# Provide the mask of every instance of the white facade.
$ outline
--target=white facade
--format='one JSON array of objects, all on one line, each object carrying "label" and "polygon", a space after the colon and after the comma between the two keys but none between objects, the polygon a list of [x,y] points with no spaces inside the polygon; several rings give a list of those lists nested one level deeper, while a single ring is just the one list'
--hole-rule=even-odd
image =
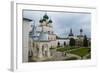
[{"label": "white facade", "polygon": [[22,51],[23,49],[22,54],[23,58],[22,61],[24,62],[28,62],[28,55],[29,43],[28,44],[29,40],[29,34],[30,30],[32,30],[31,24],[30,21],[26,20],[23,20],[23,24],[22,27],[23,25],[22,32],[22,37],[23,35],[22,42],[23,42],[22,45]]},{"label": "white facade", "polygon": [[69,39],[57,39],[57,42],[61,43],[60,44],[60,46],[64,46],[64,43],[66,43],[66,45],[69,45]]}]

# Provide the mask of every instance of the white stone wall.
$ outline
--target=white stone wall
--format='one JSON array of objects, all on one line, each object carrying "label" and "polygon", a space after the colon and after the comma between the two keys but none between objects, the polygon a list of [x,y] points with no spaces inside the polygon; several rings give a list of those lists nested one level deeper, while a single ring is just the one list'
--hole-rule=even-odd
[{"label": "white stone wall", "polygon": [[28,44],[29,40],[29,32],[32,28],[31,27],[31,23],[28,21],[23,20],[23,23],[22,34],[23,32],[22,37],[22,43],[23,41],[22,48],[23,48],[22,51],[22,61],[24,62],[28,62],[28,54],[29,44],[28,46],[29,42]]},{"label": "white stone wall", "polygon": [[51,41],[49,45],[51,46],[49,47],[53,46],[51,47],[57,47],[57,40],[53,41]]},{"label": "white stone wall", "polygon": [[46,26],[41,26],[43,27],[43,31],[52,31],[53,30],[52,27]]},{"label": "white stone wall", "polygon": [[68,44],[69,46],[69,39],[57,39],[57,43],[60,42],[60,46],[63,46],[65,41],[67,46]]}]

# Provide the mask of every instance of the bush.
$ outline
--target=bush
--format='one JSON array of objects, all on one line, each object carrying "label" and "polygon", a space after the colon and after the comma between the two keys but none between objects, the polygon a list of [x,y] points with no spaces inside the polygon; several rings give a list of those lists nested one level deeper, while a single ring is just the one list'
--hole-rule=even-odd
[{"label": "bush", "polygon": [[50,48],[51,50],[56,48],[53,47]]}]

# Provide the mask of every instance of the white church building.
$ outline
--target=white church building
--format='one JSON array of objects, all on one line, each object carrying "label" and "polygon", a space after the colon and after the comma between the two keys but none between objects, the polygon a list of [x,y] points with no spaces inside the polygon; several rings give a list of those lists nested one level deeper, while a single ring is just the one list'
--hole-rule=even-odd
[{"label": "white church building", "polygon": [[[31,50],[30,55],[31,53],[32,52],[32,56],[40,58],[46,57],[50,58],[48,57],[51,57],[50,49],[51,47],[56,48],[58,43],[58,41],[56,37],[58,36],[54,33],[52,23],[53,23],[51,19],[49,18],[47,14],[45,14],[42,19],[39,20],[39,26],[35,27],[37,26],[33,25],[32,31],[29,32],[29,38],[30,36],[29,41],[29,43],[30,47],[29,45],[30,50],[29,50],[30,52]],[[41,28],[41,30],[37,30],[37,28]],[[61,42],[64,40],[61,41],[60,39],[59,42]],[[70,41],[65,41],[67,43]]]}]

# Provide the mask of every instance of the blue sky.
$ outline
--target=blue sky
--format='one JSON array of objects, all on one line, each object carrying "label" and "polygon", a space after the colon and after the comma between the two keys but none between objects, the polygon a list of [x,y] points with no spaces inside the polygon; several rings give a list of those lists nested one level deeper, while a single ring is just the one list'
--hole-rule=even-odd
[{"label": "blue sky", "polygon": [[89,13],[81,13],[75,12],[77,13],[71,12],[57,12],[43,11],[36,11],[28,10],[24,10],[23,13],[23,17],[26,18],[33,19],[31,20],[36,21],[32,23],[34,24],[35,22],[35,25],[39,25],[39,21],[43,16],[46,12],[49,17],[53,22],[52,24],[54,33],[61,37],[67,37],[69,33],[70,29],[71,28],[72,28],[74,35],[78,35],[81,33],[79,32],[82,27],[83,31],[83,34],[86,34],[89,38],[91,35],[91,14]]}]

